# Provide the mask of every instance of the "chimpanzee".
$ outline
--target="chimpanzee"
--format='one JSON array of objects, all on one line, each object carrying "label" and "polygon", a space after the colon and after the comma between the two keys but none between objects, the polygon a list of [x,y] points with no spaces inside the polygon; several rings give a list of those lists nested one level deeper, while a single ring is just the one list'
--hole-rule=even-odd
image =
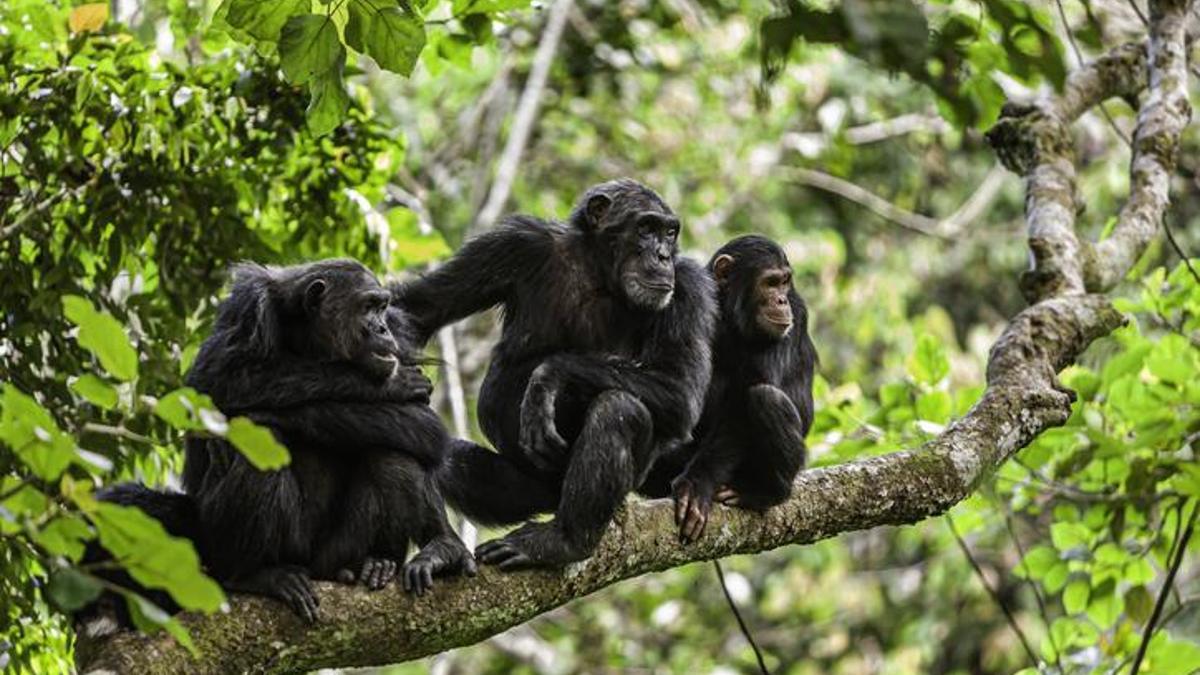
[{"label": "chimpanzee", "polygon": [[[260,472],[223,438],[188,437],[183,478],[186,497],[130,485],[116,487],[104,498],[139,506],[162,520],[180,523],[172,533],[193,539],[209,572],[228,589],[278,597],[309,621],[317,617],[317,600],[309,577],[362,583],[376,590],[393,578],[411,540],[422,548],[403,568],[404,588],[422,595],[431,585],[433,576],[445,572],[475,573],[475,561],[449,526],[435,477],[449,439],[441,420],[427,405],[431,386],[415,365],[415,352],[402,310],[389,306],[390,296],[364,266],[349,260],[330,260],[283,268],[238,265],[229,297],[219,307],[212,335],[204,342],[186,382],[209,396],[226,415],[241,414],[270,427],[291,451],[292,463],[280,470]],[[183,517],[180,499],[195,512]]]},{"label": "chimpanzee", "polygon": [[444,265],[413,281],[392,287],[393,298],[410,316],[419,342],[442,326],[492,306],[503,306],[503,328],[479,394],[478,415],[483,431],[499,452],[494,452],[465,441],[455,441],[438,480],[449,502],[474,520],[489,524],[518,522],[540,512],[555,511],[555,520],[545,523],[530,522],[504,537],[478,546],[477,559],[505,570],[560,565],[588,557],[625,496],[640,483],[662,448],[688,436],[699,414],[710,374],[710,344],[715,318],[715,290],[701,266],[677,255],[678,218],[654,191],[630,179],[619,179],[586,190],[566,224],[518,215],[469,241]]},{"label": "chimpanzee", "polygon": [[788,499],[796,475],[806,462],[805,438],[813,419],[812,384],[817,355],[807,330],[807,308],[793,286],[791,267],[782,249],[768,238],[749,234],[726,243],[711,259],[707,268],[716,281],[720,315],[713,344],[713,372],[702,415],[694,433],[695,439],[683,453],[690,458],[685,470],[672,483],[677,523],[684,541],[694,541],[703,531],[714,499],[723,504],[761,511]]},{"label": "chimpanzee", "polygon": [[[389,307],[390,295],[367,269],[352,260],[331,260],[283,268],[244,265],[237,268],[232,289],[186,380],[228,414],[243,414],[274,429],[291,451],[292,463],[279,471],[259,472],[222,439],[189,438],[183,481],[188,493],[196,499],[210,568],[217,578],[282,598],[308,619],[315,618],[316,598],[306,577],[352,581],[357,577],[373,589],[383,587],[393,576],[411,540],[422,548],[404,567],[404,588],[421,594],[431,586],[433,575],[445,572],[474,572],[474,561],[448,524],[434,475],[449,440],[441,420],[428,406],[429,385],[418,370],[403,312]],[[382,378],[372,389],[364,376]]]}]

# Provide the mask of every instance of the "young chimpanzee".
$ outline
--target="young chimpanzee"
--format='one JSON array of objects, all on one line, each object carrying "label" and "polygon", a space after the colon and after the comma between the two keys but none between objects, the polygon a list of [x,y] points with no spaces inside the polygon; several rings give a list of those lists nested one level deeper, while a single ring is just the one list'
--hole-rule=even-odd
[{"label": "young chimpanzee", "polygon": [[[224,439],[196,436],[188,438],[183,481],[194,515],[174,518],[180,530],[190,522],[195,531],[171,532],[194,539],[208,572],[230,589],[280,598],[308,621],[317,618],[317,600],[309,578],[357,581],[379,589],[394,577],[411,541],[421,549],[404,567],[404,588],[422,594],[442,571],[474,573],[474,560],[449,526],[435,478],[449,439],[441,421],[427,405],[430,385],[413,364],[416,355],[403,312],[389,306],[390,295],[366,269],[354,261],[332,260],[282,268],[237,266],[230,295],[219,307],[212,335],[204,342],[186,382],[209,396],[226,415],[244,415],[271,428],[290,450],[292,462],[278,471],[259,471]],[[113,488],[104,498],[147,508],[159,518],[181,497],[132,485]]]},{"label": "young chimpanzee", "polygon": [[633,180],[621,179],[594,186],[585,193],[566,224],[518,215],[466,243],[446,264],[416,280],[392,288],[395,300],[411,317],[420,341],[442,326],[492,306],[503,306],[503,331],[480,391],[478,413],[481,427],[499,453],[460,440],[454,443],[439,480],[448,502],[473,519],[488,524],[519,522],[539,512],[555,511],[553,522],[530,522],[506,536],[480,545],[477,558],[505,570],[533,566],[556,566],[588,557],[625,496],[638,486],[662,448],[687,437],[697,419],[710,374],[710,342],[716,313],[712,281],[697,264],[677,256],[678,219],[656,193]]},{"label": "young chimpanzee", "polygon": [[760,511],[788,499],[797,472],[804,466],[806,450],[804,440],[813,419],[812,382],[817,355],[807,331],[807,308],[792,284],[791,267],[781,247],[765,237],[750,234],[728,242],[711,258],[708,268],[717,283],[720,315],[713,344],[713,373],[700,420],[689,448],[690,462],[672,484],[677,520],[683,540],[692,542],[702,533],[714,501]]}]

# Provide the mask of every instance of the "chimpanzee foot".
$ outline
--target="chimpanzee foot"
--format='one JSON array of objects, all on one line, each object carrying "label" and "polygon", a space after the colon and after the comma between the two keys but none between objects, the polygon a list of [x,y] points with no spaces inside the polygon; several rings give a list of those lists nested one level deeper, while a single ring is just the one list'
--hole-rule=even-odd
[{"label": "chimpanzee foot", "polygon": [[445,574],[460,574],[468,576],[475,576],[477,572],[476,561],[457,536],[450,534],[438,538],[428,543],[404,566],[402,579],[405,591],[421,596],[432,588],[434,577]]},{"label": "chimpanzee foot", "polygon": [[383,589],[397,574],[399,566],[395,560],[384,558],[368,557],[363,563],[359,576],[359,581],[371,591]]},{"label": "chimpanzee foot", "polygon": [[503,571],[533,568],[559,567],[569,563],[585,559],[591,555],[591,551],[569,542],[554,521],[545,523],[539,522],[528,522],[504,537],[486,542],[476,548],[476,558],[482,563],[497,566]]},{"label": "chimpanzee foot", "polygon": [[317,622],[319,601],[306,570],[300,567],[285,566],[264,569],[249,577],[226,584],[227,590],[256,594],[274,598],[283,602],[294,612],[309,623]]}]

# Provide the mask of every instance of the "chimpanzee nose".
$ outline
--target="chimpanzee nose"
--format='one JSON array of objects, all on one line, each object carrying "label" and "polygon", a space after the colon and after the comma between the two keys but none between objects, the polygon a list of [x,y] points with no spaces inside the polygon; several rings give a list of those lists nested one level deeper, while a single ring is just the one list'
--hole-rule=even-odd
[{"label": "chimpanzee nose", "polygon": [[780,306],[783,306],[788,304],[787,298],[783,296],[778,296],[775,303]]}]

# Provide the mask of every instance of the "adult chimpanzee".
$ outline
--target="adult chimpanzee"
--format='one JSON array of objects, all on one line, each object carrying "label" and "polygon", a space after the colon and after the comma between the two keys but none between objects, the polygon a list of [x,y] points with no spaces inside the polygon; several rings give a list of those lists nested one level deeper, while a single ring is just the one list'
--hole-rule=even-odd
[{"label": "adult chimpanzee", "polygon": [[423,594],[438,572],[475,572],[473,559],[449,526],[434,475],[449,442],[444,425],[428,405],[429,384],[413,365],[415,353],[400,311],[389,307],[390,295],[366,269],[354,261],[332,260],[282,268],[243,265],[236,268],[230,295],[219,308],[212,335],[205,341],[187,378],[188,384],[209,395],[225,414],[243,414],[272,428],[292,452],[289,467],[261,473],[223,439],[193,437],[188,440],[183,482],[197,506],[200,546],[211,573],[230,588],[277,596],[310,621],[316,617],[317,600],[308,578],[361,580],[371,588],[380,588],[394,576],[411,540],[421,549],[404,567],[405,588]]},{"label": "adult chimpanzee", "polygon": [[556,519],[547,523],[530,522],[505,537],[482,544],[475,552],[481,561],[507,570],[531,566],[555,566],[588,557],[625,496],[639,484],[663,446],[687,437],[698,416],[710,373],[709,343],[715,318],[713,283],[698,265],[677,255],[678,218],[653,190],[624,178],[594,186],[584,194],[566,224],[517,215],[466,243],[446,264],[416,280],[392,288],[395,300],[411,315],[418,340],[427,339],[437,328],[495,305],[503,306],[503,331],[480,392],[478,410],[481,427],[499,453],[463,441],[455,442],[439,479],[447,501],[473,519],[489,524],[518,522],[538,512],[555,511]]},{"label": "adult chimpanzee", "polygon": [[804,466],[806,450],[804,440],[813,419],[812,382],[817,355],[807,331],[807,308],[792,284],[791,267],[781,247],[765,237],[748,234],[726,243],[712,258],[707,268],[717,283],[720,316],[713,344],[713,374],[693,443],[682,453],[691,458],[684,471],[671,484],[676,506],[676,520],[684,541],[695,540],[703,531],[714,501],[760,511],[788,499],[797,472]]}]

